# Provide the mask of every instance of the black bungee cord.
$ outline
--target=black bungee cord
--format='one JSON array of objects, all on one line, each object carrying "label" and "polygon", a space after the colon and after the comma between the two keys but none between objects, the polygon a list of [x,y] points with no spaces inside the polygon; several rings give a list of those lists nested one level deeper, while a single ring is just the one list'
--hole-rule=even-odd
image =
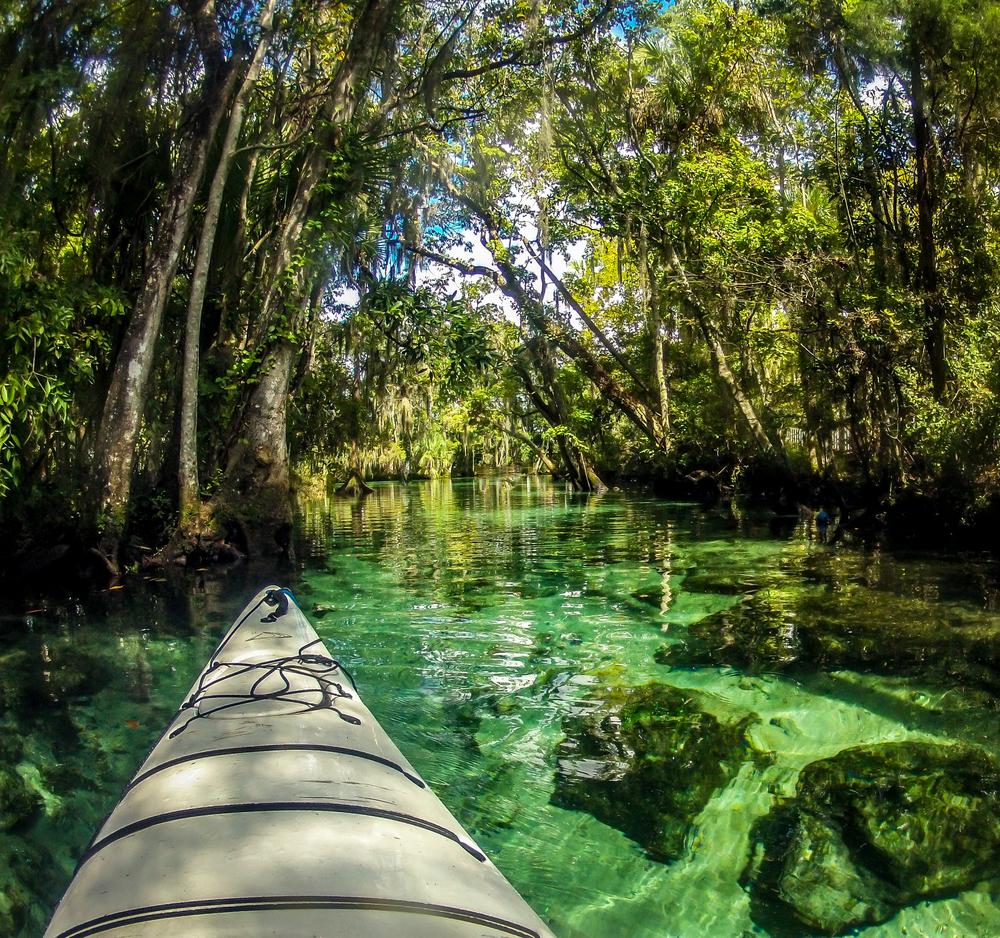
[{"label": "black bungee cord", "polygon": [[[277,607],[270,614],[261,618],[262,623],[274,622],[289,611],[287,590],[272,589],[233,626],[218,648],[209,667],[204,671],[194,692],[182,705],[180,711],[192,711],[187,720],[168,734],[168,738],[174,739],[196,719],[207,718],[226,710],[266,700],[297,704],[302,707],[290,713],[299,714],[325,709],[333,711],[344,721],[353,725],[361,725],[361,718],[343,712],[333,704],[338,698],[355,699],[340,683],[327,675],[338,670],[346,676],[356,695],[357,689],[353,676],[337,660],[325,655],[309,653],[308,649],[322,642],[319,637],[300,647],[296,654],[258,662],[228,662],[218,660],[218,656],[241,625],[264,604]],[[262,671],[247,693],[209,693],[212,687],[253,671]],[[314,679],[317,686],[294,690],[289,679],[290,674]],[[271,691],[261,691],[261,685],[275,674],[281,677],[281,686]],[[229,700],[206,712],[199,712],[198,706],[210,700]],[[221,666],[231,670],[228,674],[212,680],[213,673]],[[317,689],[322,697],[319,701],[302,700],[302,695],[316,695]]]}]

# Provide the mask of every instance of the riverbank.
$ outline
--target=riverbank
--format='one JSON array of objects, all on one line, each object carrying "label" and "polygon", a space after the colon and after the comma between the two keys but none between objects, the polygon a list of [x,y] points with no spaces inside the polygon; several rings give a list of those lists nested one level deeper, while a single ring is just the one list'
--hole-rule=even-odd
[{"label": "riverbank", "polygon": [[[752,511],[781,527],[793,519],[812,521],[821,511],[827,515],[830,538],[847,538],[862,545],[879,544],[896,548],[988,552],[1000,551],[1000,492],[954,480],[886,492],[862,484],[857,480],[824,478],[814,474],[792,474],[769,465],[750,465],[736,471],[728,466],[665,474],[608,475],[612,489],[640,495],[651,494],[664,502],[689,501],[722,514]],[[133,574],[154,566],[169,574],[178,563],[196,568],[217,567],[221,573],[248,560],[268,565],[277,558],[254,556],[235,530],[227,550],[205,550],[193,542],[167,559],[161,552],[174,532],[176,519],[160,505],[141,505],[123,542],[123,567],[117,570],[72,522],[58,514],[51,518],[28,513],[4,532],[11,547],[0,561],[0,582],[9,588],[41,588],[60,582],[81,593],[103,590],[117,582],[121,569]],[[305,474],[296,478],[293,499],[323,499],[337,492],[339,478]],[[511,466],[499,472],[483,472],[467,479],[455,478],[456,483],[482,479],[524,477],[525,473]],[[433,480],[417,477],[402,484],[429,484]],[[348,499],[364,496],[340,493]],[[398,484],[391,479],[379,484]]]}]

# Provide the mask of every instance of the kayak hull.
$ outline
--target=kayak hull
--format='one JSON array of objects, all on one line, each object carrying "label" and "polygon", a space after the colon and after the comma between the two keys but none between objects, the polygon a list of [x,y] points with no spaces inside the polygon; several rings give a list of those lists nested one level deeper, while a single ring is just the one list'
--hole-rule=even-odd
[{"label": "kayak hull", "polygon": [[549,938],[554,937],[426,785],[364,705],[349,676],[331,656],[288,592],[271,586],[253,598],[210,659],[179,710],[82,857],[76,873],[45,934],[45,938],[132,938],[296,936],[422,936]]}]

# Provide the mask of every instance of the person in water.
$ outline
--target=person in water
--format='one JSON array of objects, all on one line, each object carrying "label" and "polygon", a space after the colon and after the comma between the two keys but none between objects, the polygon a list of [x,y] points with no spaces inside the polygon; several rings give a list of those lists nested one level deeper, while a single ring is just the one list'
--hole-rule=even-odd
[{"label": "person in water", "polygon": [[830,516],[823,507],[815,515],[815,521],[818,538],[821,542],[826,542],[831,520]]}]

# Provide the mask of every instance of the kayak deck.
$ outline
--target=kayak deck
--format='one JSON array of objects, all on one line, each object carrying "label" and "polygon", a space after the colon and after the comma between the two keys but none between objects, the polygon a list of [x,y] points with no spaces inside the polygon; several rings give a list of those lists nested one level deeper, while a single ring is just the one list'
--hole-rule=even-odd
[{"label": "kayak deck", "polygon": [[554,938],[428,787],[363,704],[349,674],[333,659],[288,592],[271,586],[256,595],[221,642],[178,711],[82,857],[76,873],[45,934],[45,938],[207,936],[413,936]]}]

